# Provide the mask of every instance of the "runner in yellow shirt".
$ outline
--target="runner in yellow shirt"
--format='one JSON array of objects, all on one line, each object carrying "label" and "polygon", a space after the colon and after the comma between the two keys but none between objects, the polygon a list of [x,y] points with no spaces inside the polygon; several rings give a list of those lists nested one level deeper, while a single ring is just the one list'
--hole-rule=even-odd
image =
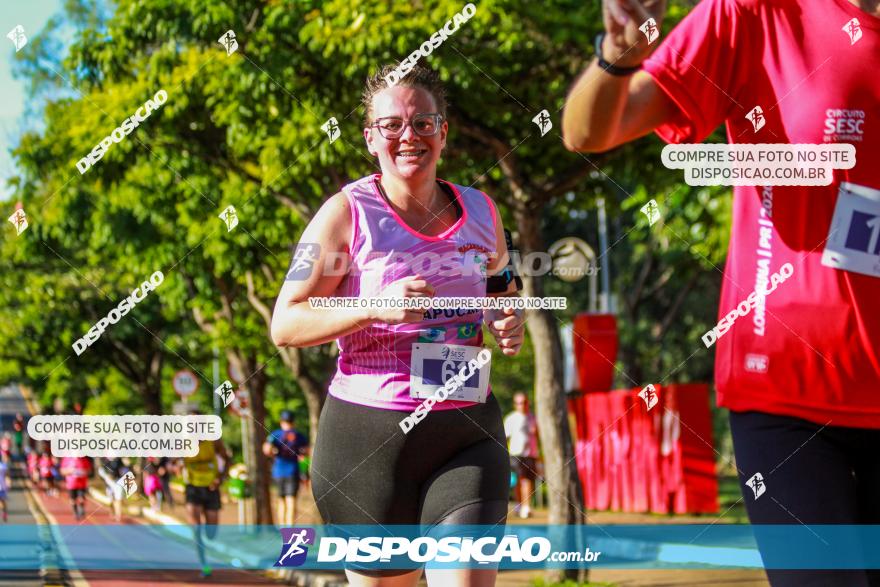
[{"label": "runner in yellow shirt", "polygon": [[[183,473],[185,485],[185,500],[190,523],[193,525],[199,560],[202,567],[202,576],[206,577],[211,574],[211,568],[206,562],[201,533],[201,527],[204,522],[207,537],[212,539],[216,536],[219,511],[221,504],[219,487],[226,478],[229,456],[224,444],[220,439],[213,441],[200,441],[197,456],[183,458]],[[222,460],[222,466],[217,462]]]}]

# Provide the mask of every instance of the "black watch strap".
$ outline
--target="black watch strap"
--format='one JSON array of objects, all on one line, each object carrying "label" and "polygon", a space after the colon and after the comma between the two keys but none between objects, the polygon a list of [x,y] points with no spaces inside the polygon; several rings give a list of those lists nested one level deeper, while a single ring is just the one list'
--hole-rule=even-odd
[{"label": "black watch strap", "polygon": [[604,59],[602,52],[602,43],[606,33],[602,30],[595,38],[595,54],[598,60],[598,64],[609,74],[617,76],[625,76],[630,75],[640,70],[643,66],[639,65],[634,67],[624,67],[616,66]]}]

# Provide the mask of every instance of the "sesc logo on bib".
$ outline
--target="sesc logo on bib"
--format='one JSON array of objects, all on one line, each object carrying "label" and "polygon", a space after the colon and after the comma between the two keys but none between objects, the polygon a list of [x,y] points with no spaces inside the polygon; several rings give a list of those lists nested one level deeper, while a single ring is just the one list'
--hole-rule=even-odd
[{"label": "sesc logo on bib", "polygon": [[838,197],[822,259],[822,264],[834,268],[872,276],[880,278],[880,190],[847,182],[841,182]]},{"label": "sesc logo on bib", "polygon": [[414,343],[412,347],[410,370],[410,398],[427,399],[454,380],[461,380],[449,390],[448,399],[484,403],[488,394],[489,368],[488,361],[478,361],[478,355],[485,350],[481,347],[464,345],[429,343]]}]

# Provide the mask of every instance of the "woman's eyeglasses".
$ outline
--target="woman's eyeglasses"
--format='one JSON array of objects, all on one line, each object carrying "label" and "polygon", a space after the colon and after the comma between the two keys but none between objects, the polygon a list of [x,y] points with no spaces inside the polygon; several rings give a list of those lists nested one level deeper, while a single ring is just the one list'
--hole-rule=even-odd
[{"label": "woman's eyeglasses", "polygon": [[441,124],[443,120],[443,116],[438,113],[421,113],[413,117],[410,122],[398,117],[381,117],[368,126],[371,128],[377,128],[382,137],[386,139],[395,139],[400,138],[403,134],[407,125],[411,125],[415,133],[420,136],[434,136],[439,132]]}]

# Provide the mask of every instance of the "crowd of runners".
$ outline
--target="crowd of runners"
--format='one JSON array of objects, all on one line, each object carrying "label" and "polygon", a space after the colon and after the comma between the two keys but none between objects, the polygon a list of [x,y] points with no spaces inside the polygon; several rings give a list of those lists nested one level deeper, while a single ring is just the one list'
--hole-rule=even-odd
[{"label": "crowd of runners", "polygon": [[[224,480],[232,458],[222,443],[201,442],[199,454],[191,458],[145,457],[98,458],[86,457],[53,457],[49,443],[28,438],[26,431],[26,417],[17,413],[14,423],[15,433],[0,433],[0,468],[4,471],[19,465],[34,488],[47,495],[54,497],[64,491],[68,491],[77,519],[83,515],[80,506],[91,480],[100,481],[112,503],[118,520],[121,516],[121,502],[132,497],[120,481],[130,473],[135,482],[133,494],[142,496],[154,511],[173,510],[177,504],[171,481],[178,478],[185,490],[185,504],[196,503],[211,511],[220,501],[214,487]],[[293,413],[286,410],[281,413],[279,428],[269,434],[262,451],[272,463],[273,476],[279,497],[280,520],[292,523],[295,518],[295,505],[289,504],[302,484],[308,482],[309,446],[307,436],[294,428]],[[0,498],[6,486],[0,478]]]}]

